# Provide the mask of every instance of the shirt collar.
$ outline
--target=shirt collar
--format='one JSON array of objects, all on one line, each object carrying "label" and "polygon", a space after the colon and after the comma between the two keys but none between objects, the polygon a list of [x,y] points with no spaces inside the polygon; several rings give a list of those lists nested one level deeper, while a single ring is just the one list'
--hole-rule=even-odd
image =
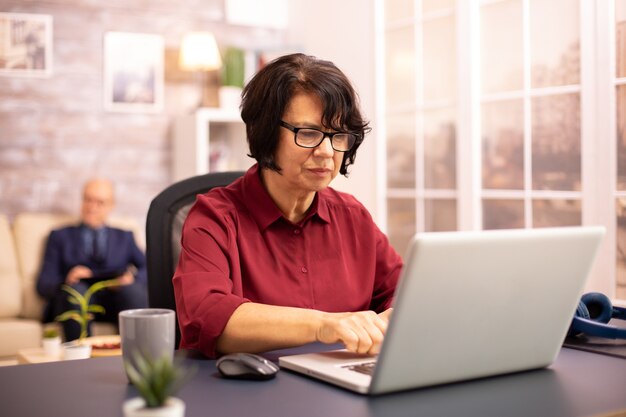
[{"label": "shirt collar", "polygon": [[[263,185],[260,176],[260,172],[257,163],[246,172],[243,179],[242,186],[243,200],[250,214],[259,226],[261,230],[264,230],[276,221],[284,217],[282,213],[278,208]],[[315,216],[327,223],[330,223],[329,211],[325,195],[325,189],[320,192],[317,192],[308,214],[302,222],[302,224]]]},{"label": "shirt collar", "polygon": [[102,225],[102,226],[98,228],[94,228],[88,225],[83,222],[82,221],[79,225],[79,228],[84,231],[94,231],[98,233],[100,233],[105,232],[107,227],[106,225]]}]

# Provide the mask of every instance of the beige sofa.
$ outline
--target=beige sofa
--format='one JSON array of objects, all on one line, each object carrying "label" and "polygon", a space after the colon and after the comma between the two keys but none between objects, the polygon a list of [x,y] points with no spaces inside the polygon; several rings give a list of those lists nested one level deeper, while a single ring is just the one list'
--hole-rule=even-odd
[{"label": "beige sofa", "polygon": [[[6,216],[0,215],[0,247],[3,253],[0,257],[0,359],[13,358],[20,349],[40,346],[43,329],[40,319],[44,304],[36,292],[35,286],[43,255],[47,238],[51,230],[78,222],[75,216],[40,213],[24,213],[16,216],[11,228]],[[143,233],[135,221],[121,218],[112,218],[110,224],[114,226],[133,231],[139,246],[144,249]],[[105,323],[98,323],[92,328],[95,335],[115,333],[118,329]]]},{"label": "beige sofa", "polygon": [[26,347],[39,346],[42,331],[39,321],[22,315],[23,298],[22,279],[19,271],[16,250],[13,237],[8,220],[5,216],[0,215],[0,247],[2,251],[0,258],[0,358],[10,357],[16,354],[17,350]]}]

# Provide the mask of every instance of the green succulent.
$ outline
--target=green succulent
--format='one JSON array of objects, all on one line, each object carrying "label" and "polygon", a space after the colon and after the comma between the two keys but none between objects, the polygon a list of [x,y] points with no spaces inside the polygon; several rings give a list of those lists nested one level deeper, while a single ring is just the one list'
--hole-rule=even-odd
[{"label": "green succulent", "polygon": [[68,320],[74,320],[80,324],[81,332],[79,338],[81,340],[87,337],[87,328],[89,321],[93,319],[95,313],[104,313],[105,310],[103,306],[96,304],[90,304],[91,298],[95,293],[105,288],[119,286],[119,282],[115,279],[100,281],[93,284],[88,288],[84,295],[68,285],[64,284],[61,289],[69,294],[68,301],[79,308],[66,311],[55,318],[55,320],[60,322]]},{"label": "green succulent", "polygon": [[181,387],[191,376],[195,370],[190,368],[186,369],[179,366],[177,361],[174,361],[167,355],[154,360],[147,356],[137,354],[133,356],[134,364],[129,361],[125,361],[124,364],[128,377],[146,403],[146,408],[154,408],[163,406],[168,398],[176,394]]},{"label": "green succulent", "polygon": [[59,336],[59,333],[57,329],[53,328],[48,328],[44,330],[43,337],[47,339],[48,338],[54,338]]}]

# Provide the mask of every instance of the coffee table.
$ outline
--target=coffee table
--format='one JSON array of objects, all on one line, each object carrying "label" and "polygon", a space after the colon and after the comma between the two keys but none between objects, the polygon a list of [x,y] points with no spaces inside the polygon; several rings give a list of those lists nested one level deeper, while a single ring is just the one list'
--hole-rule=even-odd
[{"label": "coffee table", "polygon": [[[104,335],[102,336],[96,336],[85,338],[82,342],[92,345],[92,350],[91,357],[117,356],[121,355],[121,348],[107,349],[100,349],[97,347],[106,344],[120,344],[120,335]],[[17,353],[17,360],[18,364],[23,364],[42,363],[59,361],[63,360],[62,353],[55,355],[47,355],[41,347],[36,348],[21,349]]]}]

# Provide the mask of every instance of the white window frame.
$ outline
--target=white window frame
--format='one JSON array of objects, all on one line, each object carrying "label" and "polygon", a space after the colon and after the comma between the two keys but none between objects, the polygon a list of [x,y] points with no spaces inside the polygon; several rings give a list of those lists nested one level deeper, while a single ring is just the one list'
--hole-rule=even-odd
[{"label": "white window frame", "polygon": [[[581,69],[580,85],[531,89],[529,75],[530,57],[529,27],[524,27],[524,88],[521,96],[525,100],[524,113],[530,112],[529,101],[534,97],[547,94],[576,92],[580,94],[581,112],[581,172],[582,192],[552,192],[531,190],[530,150],[531,114],[525,114],[525,190],[483,190],[481,176],[482,161],[480,108],[482,103],[494,96],[481,96],[480,79],[480,9],[483,4],[501,1],[456,0],[457,67],[464,69],[457,72],[458,89],[457,114],[457,192],[424,190],[423,177],[423,134],[420,116],[424,108],[419,70],[417,74],[416,131],[416,189],[387,189],[385,130],[385,119],[389,113],[385,103],[384,42],[386,31],[399,25],[411,25],[415,28],[416,54],[421,55],[421,0],[415,0],[415,16],[386,26],[384,18],[384,0],[375,0],[377,50],[377,116],[380,138],[378,142],[379,181],[377,185],[379,199],[378,222],[386,230],[388,198],[416,198],[416,231],[424,230],[424,197],[457,197],[457,229],[462,230],[482,230],[482,198],[523,198],[525,206],[525,227],[532,227],[532,198],[560,198],[581,200],[582,225],[603,225],[607,231],[586,290],[600,291],[614,299],[616,287],[616,198],[626,198],[626,191],[616,192],[617,165],[616,160],[616,85],[626,85],[626,78],[616,79],[615,74],[615,0],[594,2],[579,0]],[[522,0],[524,14],[528,17],[530,0]],[[530,24],[525,17],[524,25]],[[618,305],[626,300],[617,300]]]}]

